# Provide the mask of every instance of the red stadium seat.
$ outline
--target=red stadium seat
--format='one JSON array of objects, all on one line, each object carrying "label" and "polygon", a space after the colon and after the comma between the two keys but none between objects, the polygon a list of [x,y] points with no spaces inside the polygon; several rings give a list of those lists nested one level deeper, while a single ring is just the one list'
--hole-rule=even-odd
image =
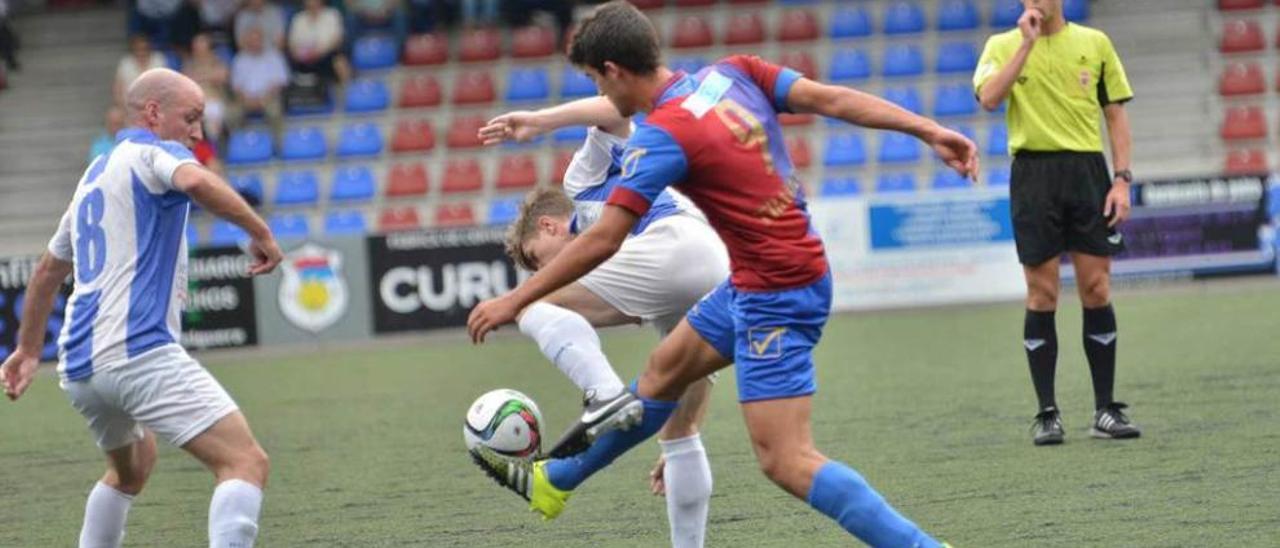
[{"label": "red stadium seat", "polygon": [[446,139],[449,148],[473,148],[482,146],[482,143],[478,137],[478,132],[486,123],[486,118],[481,116],[467,116],[454,119],[449,129]]},{"label": "red stadium seat", "polygon": [[496,187],[500,190],[526,189],[537,185],[538,181],[537,164],[533,156],[524,154],[520,155],[508,155],[503,157],[500,163]]},{"label": "red stadium seat", "polygon": [[472,70],[474,71],[466,71],[455,77],[452,98],[453,104],[462,105],[487,104],[494,102],[496,95],[495,86],[492,78],[487,71]]},{"label": "red stadium seat", "polygon": [[1221,128],[1221,137],[1225,140],[1231,141],[1236,140],[1261,139],[1266,137],[1268,132],[1266,120],[1262,106],[1249,106],[1247,107],[1232,107],[1227,110]]},{"label": "red stadium seat", "polygon": [[431,75],[420,74],[405,79],[401,85],[399,105],[402,108],[429,107],[441,105],[442,99],[442,94],[439,82]]},{"label": "red stadium seat", "polygon": [[442,204],[438,205],[435,211],[435,226],[442,227],[453,227],[470,226],[476,224],[476,216],[473,207],[469,202],[458,203]]},{"label": "red stadium seat", "polygon": [[785,42],[814,40],[819,36],[820,30],[815,16],[812,12],[805,10],[793,10],[785,13],[782,18],[779,27],[778,40]]},{"label": "red stadium seat", "polygon": [[1218,0],[1217,4],[1219,10],[1225,11],[1257,9],[1264,7],[1264,0]]},{"label": "red stadium seat", "polygon": [[811,79],[816,78],[818,71],[817,66],[812,56],[808,53],[804,51],[790,51],[782,55],[779,64],[796,70],[806,77]]},{"label": "red stadium seat", "polygon": [[1224,53],[1232,53],[1256,51],[1262,51],[1265,47],[1265,42],[1260,24],[1255,20],[1235,20],[1226,22],[1223,27],[1219,49]]},{"label": "red stadium seat", "polygon": [[424,164],[417,162],[412,163],[399,163],[392,166],[388,172],[385,195],[389,197],[420,196],[427,194],[428,189],[428,177]]},{"label": "red stadium seat", "polygon": [[1219,93],[1223,96],[1233,96],[1263,94],[1266,89],[1265,80],[1261,66],[1257,63],[1231,63],[1224,68],[1219,80]]},{"label": "red stadium seat", "polygon": [[378,222],[378,226],[381,231],[386,232],[413,230],[421,228],[421,222],[417,208],[410,206],[402,206],[383,210],[379,216]]},{"label": "red stadium seat", "polygon": [[563,149],[556,152],[554,165],[551,174],[550,181],[557,183],[562,183],[565,174],[573,158],[575,151],[574,149]]},{"label": "red stadium seat", "polygon": [[1269,164],[1266,152],[1262,149],[1255,148],[1251,149],[1234,150],[1229,153],[1225,161],[1225,169],[1228,174],[1264,174],[1269,172]]},{"label": "red stadium seat", "polygon": [[672,47],[681,49],[710,47],[713,43],[713,37],[710,25],[706,19],[692,15],[686,15],[677,20],[673,29]]},{"label": "red stadium seat", "polygon": [[501,37],[495,29],[480,28],[467,31],[461,36],[460,45],[459,60],[465,62],[493,61],[501,57]]},{"label": "red stadium seat", "polygon": [[449,53],[448,46],[448,37],[443,34],[432,33],[412,36],[406,39],[404,47],[404,64],[410,66],[440,65],[447,62]]},{"label": "red stadium seat", "polygon": [[555,32],[549,28],[541,26],[529,26],[515,30],[512,39],[512,56],[518,58],[536,58],[549,56],[555,53],[557,38]]},{"label": "red stadium seat", "polygon": [[727,45],[757,44],[763,42],[765,38],[765,32],[763,23],[759,13],[753,12],[738,13],[731,16],[728,21],[723,41]]},{"label": "red stadium seat", "polygon": [[429,120],[401,120],[396,123],[391,145],[391,150],[396,153],[429,151],[434,148],[436,139],[432,125]]},{"label": "red stadium seat", "polygon": [[812,162],[812,157],[811,150],[808,144],[808,140],[803,137],[797,136],[787,139],[787,144],[788,152],[794,166],[800,169],[808,168]]},{"label": "red stadium seat", "polygon": [[782,126],[804,126],[813,123],[815,116],[808,114],[788,114],[784,113],[779,115],[779,121]]},{"label": "red stadium seat", "polygon": [[447,194],[477,192],[483,189],[484,183],[484,177],[483,170],[478,159],[472,158],[450,159],[444,169],[443,181],[441,187],[442,192]]}]

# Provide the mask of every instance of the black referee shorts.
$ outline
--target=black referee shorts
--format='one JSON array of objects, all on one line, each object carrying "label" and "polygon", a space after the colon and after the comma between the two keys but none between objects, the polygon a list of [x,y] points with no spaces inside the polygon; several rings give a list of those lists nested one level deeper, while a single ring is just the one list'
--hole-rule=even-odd
[{"label": "black referee shorts", "polygon": [[1018,151],[1012,163],[1010,186],[1012,222],[1019,261],[1028,266],[1039,265],[1068,251],[1098,256],[1111,256],[1124,250],[1121,234],[1107,226],[1108,220],[1103,214],[1106,195],[1112,185],[1104,156],[1097,152],[1046,152]]}]

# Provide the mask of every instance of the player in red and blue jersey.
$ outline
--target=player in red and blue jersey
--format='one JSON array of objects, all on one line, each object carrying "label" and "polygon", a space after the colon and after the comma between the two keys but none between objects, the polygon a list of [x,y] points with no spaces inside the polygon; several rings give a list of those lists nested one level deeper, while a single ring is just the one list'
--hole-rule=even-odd
[{"label": "player in red and blue jersey", "polygon": [[704,298],[654,351],[642,376],[604,412],[589,407],[578,427],[591,444],[575,456],[530,462],[504,458],[478,445],[472,456],[494,479],[529,500],[532,509],[551,519],[561,512],[572,490],[621,454],[655,433],[670,415],[686,385],[734,362],[743,412],[761,468],[773,482],[835,520],[848,531],[872,546],[939,546],[938,542],[897,512],[852,468],[823,456],[814,445],[810,429],[811,397],[816,389],[811,351],[821,336],[831,305],[831,278],[822,243],[812,227],[782,139],[778,112],[808,112],[841,119],[861,126],[902,131],[926,141],[948,166],[968,176],[977,175],[976,145],[961,135],[877,98],[844,87],[822,85],[754,57],[730,56],[690,76],[661,66],[657,34],[645,16],[624,1],[601,6],[581,23],[570,50],[570,61],[585,70],[622,117],[647,111],[622,156],[622,183],[612,191],[601,218],[519,288],[502,297],[482,303],[473,311],[467,327],[477,342],[498,325],[509,323],[523,307],[580,277],[611,256],[662,190],[673,185],[699,206],[729,248],[731,278]]}]

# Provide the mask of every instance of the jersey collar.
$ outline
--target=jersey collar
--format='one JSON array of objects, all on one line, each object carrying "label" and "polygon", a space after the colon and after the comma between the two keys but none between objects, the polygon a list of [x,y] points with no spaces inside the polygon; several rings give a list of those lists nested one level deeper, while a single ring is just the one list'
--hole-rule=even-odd
[{"label": "jersey collar", "polygon": [[678,69],[658,91],[651,106],[655,108],[670,100],[693,92],[695,88],[695,82],[690,78],[686,72]]},{"label": "jersey collar", "polygon": [[140,142],[154,142],[159,140],[157,136],[149,130],[141,127],[128,127],[117,132],[115,139],[116,144],[126,140],[130,140]]}]

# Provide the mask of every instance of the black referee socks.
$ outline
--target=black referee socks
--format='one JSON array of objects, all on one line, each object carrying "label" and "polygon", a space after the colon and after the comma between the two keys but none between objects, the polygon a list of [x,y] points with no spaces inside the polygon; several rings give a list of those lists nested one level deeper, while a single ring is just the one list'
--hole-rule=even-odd
[{"label": "black referee socks", "polygon": [[1054,391],[1054,385],[1058,347],[1054,311],[1042,312],[1027,310],[1024,322],[1024,343],[1034,387],[1037,395],[1040,410],[1056,406]]},{"label": "black referee socks", "polygon": [[1095,396],[1096,409],[1100,409],[1112,402],[1116,363],[1117,331],[1115,314],[1112,305],[1108,305],[1094,309],[1084,308],[1083,313],[1083,340],[1085,352],[1089,363]]}]

